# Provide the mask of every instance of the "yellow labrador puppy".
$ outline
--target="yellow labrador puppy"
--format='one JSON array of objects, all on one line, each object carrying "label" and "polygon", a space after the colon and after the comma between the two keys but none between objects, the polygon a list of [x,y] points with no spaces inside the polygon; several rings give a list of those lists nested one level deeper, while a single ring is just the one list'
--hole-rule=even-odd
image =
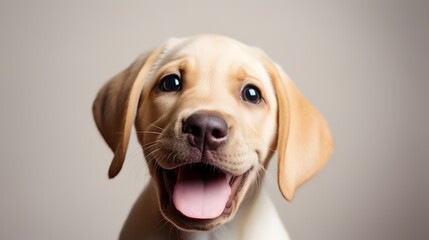
[{"label": "yellow labrador puppy", "polygon": [[261,51],[226,37],[213,35],[203,35],[182,39],[171,39],[147,55],[140,57],[128,68],[109,81],[100,91],[93,105],[93,113],[98,129],[114,154],[108,177],[113,178],[119,173],[125,158],[131,129],[134,124],[151,176],[151,181],[132,209],[120,235],[120,239],[231,239],[256,240],[265,239],[269,232],[269,239],[289,239],[288,235],[271,201],[258,187],[267,165],[275,152],[277,152],[279,189],[287,200],[291,200],[297,188],[324,166],[332,151],[332,142],[330,132],[322,115],[304,98],[284,72]]}]

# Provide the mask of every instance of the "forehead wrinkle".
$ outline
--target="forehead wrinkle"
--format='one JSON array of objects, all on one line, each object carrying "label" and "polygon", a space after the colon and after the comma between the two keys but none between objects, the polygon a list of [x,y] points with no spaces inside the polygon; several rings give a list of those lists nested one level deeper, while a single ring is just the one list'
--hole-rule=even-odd
[{"label": "forehead wrinkle", "polygon": [[195,54],[191,54],[187,55],[186,60],[186,66],[184,69],[187,75],[191,77],[190,81],[196,83],[194,86],[198,88],[198,91],[205,95],[210,94],[215,87],[221,82],[223,78],[227,77],[226,73],[228,72],[227,67],[221,60],[218,56],[216,56],[209,50],[203,48],[198,51],[194,49]]},{"label": "forehead wrinkle", "polygon": [[249,69],[247,66],[243,65],[239,65],[238,67],[231,66],[231,68],[236,68],[236,70],[233,70],[231,71],[233,76],[237,79],[243,81],[247,79],[252,79],[257,81],[260,82],[259,77],[252,72],[254,71],[249,71]]}]

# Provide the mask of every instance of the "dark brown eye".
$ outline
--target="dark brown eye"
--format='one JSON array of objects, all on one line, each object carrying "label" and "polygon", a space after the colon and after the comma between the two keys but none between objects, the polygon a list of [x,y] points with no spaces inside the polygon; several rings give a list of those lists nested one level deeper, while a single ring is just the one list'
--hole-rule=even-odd
[{"label": "dark brown eye", "polygon": [[180,77],[178,75],[174,74],[170,74],[162,78],[159,84],[159,88],[161,91],[170,92],[176,91],[177,92],[181,90],[182,88],[182,81]]},{"label": "dark brown eye", "polygon": [[262,99],[260,91],[256,86],[252,85],[249,84],[244,87],[241,93],[241,96],[243,100],[254,104],[258,104],[260,103]]}]

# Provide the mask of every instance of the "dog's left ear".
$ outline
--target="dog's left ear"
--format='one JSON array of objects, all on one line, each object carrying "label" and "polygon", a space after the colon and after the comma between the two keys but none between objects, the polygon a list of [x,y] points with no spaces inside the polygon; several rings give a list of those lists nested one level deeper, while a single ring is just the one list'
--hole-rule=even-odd
[{"label": "dog's left ear", "polygon": [[325,164],[328,160],[333,150],[333,141],[327,124],[324,118],[318,110],[314,108],[311,104],[300,92],[295,85],[279,66],[271,62],[268,65],[268,71],[271,76],[277,96],[278,108],[278,137],[277,142],[278,164],[278,183],[282,194],[287,200],[291,201],[297,188],[308,180],[318,172]]},{"label": "dog's left ear", "polygon": [[111,79],[99,92],[93,104],[93,113],[94,119],[99,130],[104,139],[114,153],[114,157],[111,163],[108,174],[110,179],[115,177],[121,169],[125,158],[131,130],[136,115],[137,107],[144,83],[144,81],[161,51],[161,48],[157,48],[148,55],[140,57],[126,69]]}]

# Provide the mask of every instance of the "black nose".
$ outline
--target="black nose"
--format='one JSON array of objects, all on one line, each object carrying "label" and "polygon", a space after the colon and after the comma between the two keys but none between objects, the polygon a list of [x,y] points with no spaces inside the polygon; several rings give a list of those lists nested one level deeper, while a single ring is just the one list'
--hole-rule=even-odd
[{"label": "black nose", "polygon": [[202,151],[205,147],[211,150],[216,150],[220,146],[225,143],[227,138],[228,132],[228,126],[224,119],[220,117],[206,114],[193,114],[183,121],[182,129],[183,133],[187,135],[187,139],[190,144],[198,148]]}]

